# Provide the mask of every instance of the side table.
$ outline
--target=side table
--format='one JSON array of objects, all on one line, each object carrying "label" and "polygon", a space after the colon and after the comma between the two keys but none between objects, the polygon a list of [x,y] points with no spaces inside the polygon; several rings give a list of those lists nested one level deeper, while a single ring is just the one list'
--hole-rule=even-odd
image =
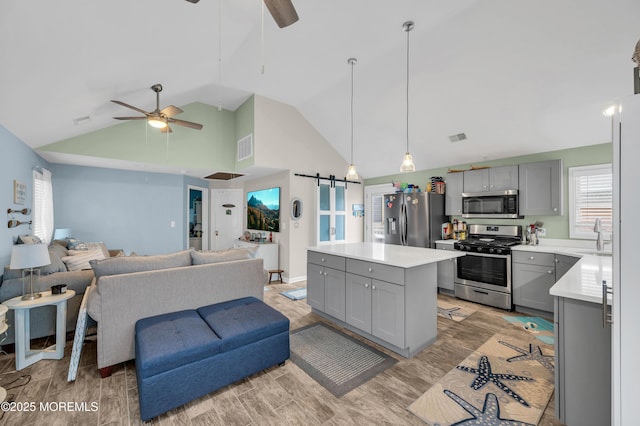
[{"label": "side table", "polygon": [[[67,300],[71,298],[75,295],[75,291],[68,289],[65,293],[52,295],[50,291],[42,292],[42,297],[32,300],[22,300],[20,296],[4,301],[3,304],[8,308],[14,310],[15,316],[15,344],[16,370],[21,370],[42,359],[62,359],[64,354],[66,331]],[[56,306],[56,339],[55,344],[47,348],[40,350],[35,350],[30,348],[30,309],[48,305],[52,305]]]}]

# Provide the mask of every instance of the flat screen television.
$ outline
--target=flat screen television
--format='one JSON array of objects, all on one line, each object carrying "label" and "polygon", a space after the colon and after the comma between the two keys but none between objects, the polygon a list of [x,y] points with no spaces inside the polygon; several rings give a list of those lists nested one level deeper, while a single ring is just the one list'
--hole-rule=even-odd
[{"label": "flat screen television", "polygon": [[279,232],[280,195],[280,187],[276,187],[255,191],[247,191],[247,228],[253,230]]}]

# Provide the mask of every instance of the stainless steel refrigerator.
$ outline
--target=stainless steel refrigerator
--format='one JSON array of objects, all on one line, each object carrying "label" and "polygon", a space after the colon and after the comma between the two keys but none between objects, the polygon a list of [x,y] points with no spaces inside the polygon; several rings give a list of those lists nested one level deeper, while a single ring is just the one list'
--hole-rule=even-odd
[{"label": "stainless steel refrigerator", "polygon": [[384,196],[385,207],[384,211],[385,225],[385,243],[430,248],[435,248],[435,241],[441,238],[442,223],[446,222],[445,214],[444,195],[430,192],[422,193],[400,193],[388,194]]}]

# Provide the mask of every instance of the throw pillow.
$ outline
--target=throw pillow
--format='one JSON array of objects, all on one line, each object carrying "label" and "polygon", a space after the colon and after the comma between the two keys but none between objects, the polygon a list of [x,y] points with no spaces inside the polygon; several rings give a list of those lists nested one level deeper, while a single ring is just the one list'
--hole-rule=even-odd
[{"label": "throw pillow", "polygon": [[44,266],[40,268],[41,275],[47,275],[58,272],[66,272],[67,268],[65,264],[62,260],[63,257],[68,256],[68,251],[62,246],[57,244],[53,244],[48,247],[49,256],[51,261],[49,265]]},{"label": "throw pillow", "polygon": [[249,259],[254,258],[257,250],[257,245],[256,247],[244,248],[234,248],[226,250],[214,251],[193,251],[191,254],[193,264],[197,265],[222,262]]},{"label": "throw pillow", "polygon": [[74,271],[87,269],[91,269],[90,261],[95,260],[105,259],[104,253],[99,249],[95,249],[91,250],[68,250],[69,256],[62,257],[62,261],[66,264],[68,271]]},{"label": "throw pillow", "polygon": [[116,257],[108,258],[101,260],[94,260],[89,263],[93,269],[96,278],[103,276],[146,271],[166,269],[177,267],[191,266],[191,258],[190,254],[192,250],[185,250],[174,253],[164,255]]}]

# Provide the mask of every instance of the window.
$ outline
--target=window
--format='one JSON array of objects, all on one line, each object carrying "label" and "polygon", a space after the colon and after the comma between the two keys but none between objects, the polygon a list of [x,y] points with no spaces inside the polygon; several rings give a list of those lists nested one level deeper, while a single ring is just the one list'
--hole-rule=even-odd
[{"label": "window", "polygon": [[613,196],[612,177],[612,164],[595,165],[569,168],[569,203],[570,237],[584,239],[596,239],[597,235],[593,230],[596,218],[601,218],[602,231],[610,234],[612,230],[612,200]]},{"label": "window", "polygon": [[43,243],[50,244],[54,230],[53,197],[51,177],[51,172],[45,169],[33,170],[33,234],[41,239]]},{"label": "window", "polygon": [[384,233],[385,229],[384,218],[384,194],[396,192],[391,183],[386,184],[365,186],[365,242],[379,242],[384,243]]}]

